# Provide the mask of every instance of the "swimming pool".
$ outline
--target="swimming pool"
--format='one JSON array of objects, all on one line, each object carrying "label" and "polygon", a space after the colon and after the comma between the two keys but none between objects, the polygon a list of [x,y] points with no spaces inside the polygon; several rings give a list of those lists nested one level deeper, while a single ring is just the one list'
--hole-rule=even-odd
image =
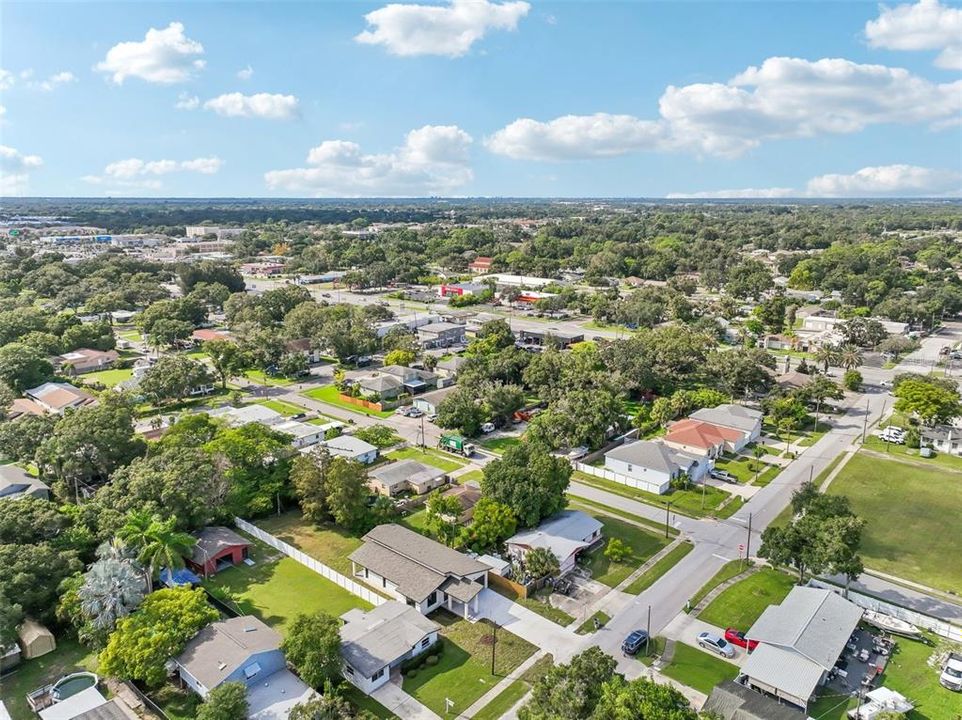
[{"label": "swimming pool", "polygon": [[52,695],[56,701],[61,701],[74,695],[86,689],[97,685],[98,679],[96,674],[88,672],[79,672],[65,676],[56,682],[52,690]]}]

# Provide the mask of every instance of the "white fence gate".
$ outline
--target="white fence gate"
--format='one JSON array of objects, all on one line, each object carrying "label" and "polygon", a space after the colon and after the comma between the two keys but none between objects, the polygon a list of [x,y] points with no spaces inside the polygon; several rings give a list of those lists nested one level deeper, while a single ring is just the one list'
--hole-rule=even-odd
[{"label": "white fence gate", "polygon": [[[849,590],[848,599],[859,607],[892,616],[911,623],[920,628],[925,629],[954,642],[962,642],[962,628],[944,621],[888,602],[877,598]],[[841,587],[816,579],[811,579],[809,585],[841,593]]]},{"label": "white fence gate", "polygon": [[347,577],[290,545],[244,520],[235,516],[234,521],[238,528],[276,549],[347,591],[376,606],[385,603],[387,599],[368,588]]}]

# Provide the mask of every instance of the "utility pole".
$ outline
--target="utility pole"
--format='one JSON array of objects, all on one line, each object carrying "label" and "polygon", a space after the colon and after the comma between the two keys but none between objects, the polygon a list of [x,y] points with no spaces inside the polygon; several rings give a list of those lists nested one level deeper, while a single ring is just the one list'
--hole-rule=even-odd
[{"label": "utility pole", "polygon": [[821,397],[819,397],[817,401],[814,428],[813,432],[817,434],[818,428],[818,424],[820,409]]},{"label": "utility pole", "polygon": [[419,443],[422,449],[426,447],[425,441],[424,428],[424,416],[422,413],[420,420]]},{"label": "utility pole", "polygon": [[867,398],[866,403],[866,409],[865,416],[863,422],[862,443],[864,444],[866,439],[867,427],[869,416],[869,401]]},{"label": "utility pole", "polygon": [[746,551],[745,558],[747,563],[750,557],[751,549],[752,520],[752,514],[750,511],[748,521],[748,526],[746,546]]},{"label": "utility pole", "polygon": [[673,502],[669,500],[666,506],[665,536],[667,540],[669,537],[670,511],[670,508]]},{"label": "utility pole", "polygon": [[494,676],[495,674],[495,652],[497,640],[497,633],[498,625],[495,621],[493,624],[492,646],[491,663],[491,675]]},{"label": "utility pole", "polygon": [[651,606],[649,603],[647,614],[646,637],[646,644],[645,653],[647,657],[649,653],[649,646],[651,635],[650,636],[651,618]]}]

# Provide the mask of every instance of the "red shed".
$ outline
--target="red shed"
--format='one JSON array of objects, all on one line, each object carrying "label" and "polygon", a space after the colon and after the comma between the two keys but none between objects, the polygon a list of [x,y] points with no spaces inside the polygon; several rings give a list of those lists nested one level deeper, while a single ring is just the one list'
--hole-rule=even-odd
[{"label": "red shed", "polygon": [[191,557],[185,558],[187,566],[196,573],[206,576],[217,573],[221,570],[242,562],[248,557],[250,544],[246,539],[228,528],[220,526],[212,526],[194,533],[197,541],[193,549]]}]

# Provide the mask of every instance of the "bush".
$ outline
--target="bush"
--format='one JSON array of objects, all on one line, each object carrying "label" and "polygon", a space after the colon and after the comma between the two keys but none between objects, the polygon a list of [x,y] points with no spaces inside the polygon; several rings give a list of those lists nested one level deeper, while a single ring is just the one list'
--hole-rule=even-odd
[{"label": "bush", "polygon": [[413,668],[409,670],[408,670],[406,675],[408,678],[412,678],[416,677],[418,672],[417,669]]},{"label": "bush", "polygon": [[921,444],[921,437],[918,429],[914,427],[910,427],[905,434],[905,444],[907,448],[914,449],[919,449]]},{"label": "bush", "polygon": [[611,538],[608,543],[604,553],[605,557],[614,562],[620,562],[631,556],[631,548],[623,541],[618,538]]},{"label": "bush", "polygon": [[853,392],[859,391],[863,381],[863,377],[859,371],[853,369],[845,372],[843,376],[842,383],[845,388]]},{"label": "bush", "polygon": [[425,663],[429,666],[434,666],[438,664],[439,660],[438,655],[431,655],[427,657]]}]

